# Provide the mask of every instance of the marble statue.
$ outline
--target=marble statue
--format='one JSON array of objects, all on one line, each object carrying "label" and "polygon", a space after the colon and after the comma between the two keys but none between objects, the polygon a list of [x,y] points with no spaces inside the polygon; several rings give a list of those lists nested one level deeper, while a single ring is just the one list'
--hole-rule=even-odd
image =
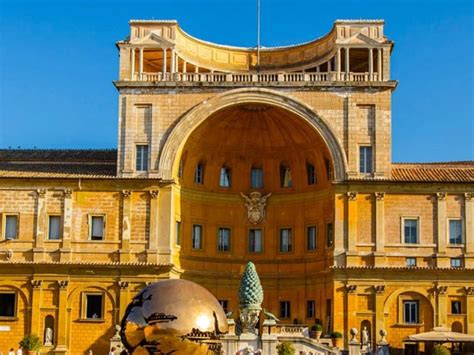
[{"label": "marble statue", "polygon": [[52,328],[48,327],[45,330],[44,345],[47,346],[52,346],[53,344],[53,332]]}]

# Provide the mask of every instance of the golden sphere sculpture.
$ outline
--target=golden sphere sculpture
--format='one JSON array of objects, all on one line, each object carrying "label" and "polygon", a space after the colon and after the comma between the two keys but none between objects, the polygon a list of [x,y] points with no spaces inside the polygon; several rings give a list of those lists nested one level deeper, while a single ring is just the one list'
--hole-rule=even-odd
[{"label": "golden sphere sculpture", "polygon": [[164,354],[188,354],[192,355],[211,354],[221,354],[220,336],[228,331],[226,315],[215,297],[203,287],[187,280],[171,279],[157,282],[145,287],[132,301],[128,306],[121,323],[121,339],[130,354],[137,355]]}]

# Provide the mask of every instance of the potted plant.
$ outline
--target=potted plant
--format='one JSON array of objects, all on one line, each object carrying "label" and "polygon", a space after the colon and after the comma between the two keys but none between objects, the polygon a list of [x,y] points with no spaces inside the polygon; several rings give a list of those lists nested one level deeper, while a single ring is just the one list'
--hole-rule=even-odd
[{"label": "potted plant", "polygon": [[432,355],[449,355],[450,353],[449,349],[446,347],[442,345],[437,345],[435,346],[434,346],[432,351]]},{"label": "potted plant", "polygon": [[19,344],[23,350],[25,350],[27,355],[33,355],[37,353],[37,352],[41,347],[41,342],[39,337],[35,335],[26,335],[19,343]]},{"label": "potted plant", "polygon": [[276,346],[277,352],[278,355],[293,355],[295,354],[295,350],[291,342],[283,342],[281,343],[280,343]]},{"label": "potted plant", "polygon": [[331,339],[334,347],[341,348],[342,346],[343,339],[342,338],[342,333],[338,332],[339,331],[335,331],[331,333],[330,336]]},{"label": "potted plant", "polygon": [[320,338],[322,333],[323,327],[321,324],[315,323],[311,328],[310,332],[310,336],[318,341],[319,341]]}]

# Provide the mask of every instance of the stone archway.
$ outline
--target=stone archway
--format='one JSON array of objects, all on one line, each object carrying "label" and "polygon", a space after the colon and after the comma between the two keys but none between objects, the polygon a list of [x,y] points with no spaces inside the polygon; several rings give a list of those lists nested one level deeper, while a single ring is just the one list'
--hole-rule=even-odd
[{"label": "stone archway", "polygon": [[228,107],[245,103],[252,103],[265,104],[278,107],[286,110],[296,115],[305,121],[315,129],[327,146],[329,152],[333,163],[334,181],[342,181],[346,178],[347,164],[347,159],[341,144],[332,130],[329,126],[312,108],[298,100],[283,93],[273,90],[258,88],[247,88],[228,91],[203,102],[185,114],[171,132],[165,143],[161,152],[158,165],[159,177],[164,180],[172,180],[177,174],[179,167],[179,159],[183,148],[188,138],[195,129],[203,122],[214,113]]}]

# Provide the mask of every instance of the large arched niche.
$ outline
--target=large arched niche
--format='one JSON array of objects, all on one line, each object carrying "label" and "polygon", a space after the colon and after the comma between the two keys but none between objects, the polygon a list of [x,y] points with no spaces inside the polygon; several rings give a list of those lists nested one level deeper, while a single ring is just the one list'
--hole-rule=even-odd
[{"label": "large arched niche", "polygon": [[286,94],[272,90],[259,88],[234,89],[217,95],[193,108],[183,116],[169,134],[161,152],[158,164],[159,177],[164,180],[173,180],[178,176],[179,166],[184,147],[191,134],[212,115],[231,106],[248,105],[254,104],[264,106],[275,107],[285,111],[300,119],[313,128],[327,148],[330,158],[334,181],[342,181],[346,178],[347,162],[346,157],[343,149],[335,134],[326,122],[310,107],[304,103]]}]

